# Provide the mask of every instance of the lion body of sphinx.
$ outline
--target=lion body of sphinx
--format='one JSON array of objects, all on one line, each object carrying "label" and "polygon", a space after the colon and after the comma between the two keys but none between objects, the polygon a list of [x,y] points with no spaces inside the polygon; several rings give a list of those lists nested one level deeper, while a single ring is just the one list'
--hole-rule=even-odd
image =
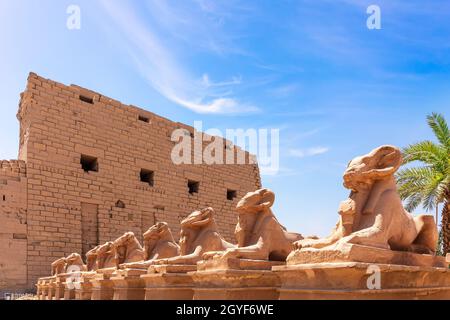
[{"label": "lion body of sphinx", "polygon": [[285,261],[287,257],[293,248],[293,242],[304,238],[300,234],[289,232],[280,224],[271,210],[275,200],[275,195],[270,189],[261,189],[256,191],[247,193],[239,202],[236,208],[238,215],[238,221],[235,232],[238,246],[230,248],[222,252],[209,252],[204,255],[204,260],[215,259],[237,258],[256,260]]},{"label": "lion body of sphinx", "polygon": [[158,259],[164,259],[178,256],[180,252],[180,248],[174,239],[171,231],[167,223],[163,222],[158,222],[147,230],[143,235],[144,241],[144,261],[125,263],[118,266],[122,269],[131,268],[139,268],[137,269],[145,268],[152,264],[152,262]]},{"label": "lion body of sphinx", "polygon": [[223,251],[229,248],[235,247],[236,246],[228,242],[220,235],[214,216],[215,212],[213,208],[208,207],[204,209],[193,212],[181,222],[181,228],[179,246],[180,244],[180,255],[173,258],[156,260],[154,264],[172,264],[191,265],[195,264],[202,259],[203,254],[212,251]]},{"label": "lion body of sphinx", "polygon": [[122,236],[117,239],[113,242],[114,249],[116,266],[118,268],[120,264],[136,262],[143,261],[145,255],[144,250],[136,237],[133,232],[127,232]]}]

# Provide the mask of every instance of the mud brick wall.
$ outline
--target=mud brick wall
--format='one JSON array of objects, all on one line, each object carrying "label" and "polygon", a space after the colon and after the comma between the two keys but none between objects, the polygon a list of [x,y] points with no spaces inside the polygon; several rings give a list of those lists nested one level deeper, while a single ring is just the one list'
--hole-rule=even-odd
[{"label": "mud brick wall", "polygon": [[[258,165],[254,164],[238,165],[173,165],[170,155],[175,143],[171,141],[171,134],[175,129],[184,128],[189,135],[195,133],[192,127],[170,121],[157,115],[130,105],[126,105],[97,93],[74,85],[67,86],[30,73],[27,88],[21,96],[18,117],[20,124],[19,160],[26,162],[26,178],[16,182],[26,184],[16,191],[28,197],[22,210],[26,210],[27,231],[20,228],[21,222],[17,223],[17,234],[26,234],[26,239],[15,239],[21,255],[26,252],[27,276],[20,280],[26,279],[31,289],[37,278],[49,274],[51,261],[74,252],[84,252],[95,244],[112,240],[127,231],[133,231],[140,239],[143,232],[157,221],[167,221],[178,239],[180,221],[192,211],[207,206],[212,206],[217,212],[217,220],[220,231],[229,241],[234,241],[234,229],[237,221],[234,209],[239,198],[247,192],[261,187]],[[197,193],[189,193],[188,181],[199,182]],[[227,190],[235,190],[237,197],[232,200],[227,200]]]},{"label": "mud brick wall", "polygon": [[27,256],[27,234],[26,215],[27,193],[26,164],[22,161],[0,161],[0,296],[10,288],[24,288],[27,284],[27,270],[26,266]]}]

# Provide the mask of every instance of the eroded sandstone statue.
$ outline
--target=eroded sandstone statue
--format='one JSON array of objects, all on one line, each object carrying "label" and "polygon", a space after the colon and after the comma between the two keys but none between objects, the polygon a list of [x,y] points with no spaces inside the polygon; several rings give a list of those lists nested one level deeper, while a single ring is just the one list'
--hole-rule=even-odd
[{"label": "eroded sandstone statue", "polygon": [[180,248],[174,239],[171,231],[167,223],[163,222],[159,222],[147,230],[143,235],[144,239],[144,259],[145,261],[133,263],[127,263],[120,265],[120,268],[145,268],[152,264],[151,262],[158,259],[162,259],[174,257],[180,255]]},{"label": "eroded sandstone statue", "polygon": [[116,265],[115,256],[116,258],[115,250],[114,246],[112,242],[108,242],[104,244],[99,246],[96,253],[97,253],[97,259],[96,261],[97,265],[97,269],[105,269],[115,267]]},{"label": "eroded sandstone statue", "polygon": [[51,275],[54,276],[64,273],[66,270],[66,258],[64,257],[54,261],[51,265]]},{"label": "eroded sandstone statue", "polygon": [[414,217],[403,208],[402,202],[398,194],[396,182],[394,175],[402,163],[402,156],[400,150],[393,146],[386,145],[378,148],[365,155],[357,157],[350,162],[344,174],[344,186],[351,191],[349,198],[341,203],[339,210],[340,220],[330,236],[323,239],[304,239],[295,243],[296,249],[309,248],[319,249],[328,247],[332,245],[338,246],[342,244],[354,244],[379,248],[420,253],[434,253],[438,235],[436,225],[432,216],[424,215]]},{"label": "eroded sandstone statue", "polygon": [[[295,243],[296,249],[289,255],[285,266],[276,266],[271,269],[277,274],[281,284],[278,290],[280,299],[442,299],[448,299],[450,295],[450,272],[444,258],[433,255],[437,238],[437,232],[433,217],[424,215],[414,217],[404,209],[398,193],[394,175],[403,161],[399,148],[387,145],[378,148],[365,155],[357,157],[350,162],[344,174],[344,186],[351,190],[350,197],[341,203],[339,209],[340,219],[330,236],[323,239],[304,239]],[[373,272],[379,275],[378,286],[375,290],[369,276]]]},{"label": "eroded sandstone statue", "polygon": [[73,272],[86,271],[87,269],[80,254],[76,253],[71,253],[66,259],[66,272]]},{"label": "eroded sandstone statue", "polygon": [[275,194],[271,190],[265,189],[261,189],[254,192],[249,193],[239,201],[236,208],[238,215],[238,222],[235,233],[238,243],[238,247],[232,247],[223,252],[209,252],[204,255],[204,259],[231,258],[237,258],[258,260],[285,261],[287,257],[293,248],[293,242],[303,238],[300,234],[287,232],[285,228],[280,224],[272,212],[271,208],[275,200]]},{"label": "eroded sandstone statue", "polygon": [[133,232],[127,232],[122,236],[115,240],[113,243],[115,255],[115,266],[119,269],[120,264],[133,262],[144,261],[144,251],[138,240]]},{"label": "eroded sandstone statue", "polygon": [[95,247],[86,253],[86,263],[87,271],[94,271],[98,269],[97,256],[98,258],[98,251],[101,246],[100,245]]},{"label": "eroded sandstone statue", "polygon": [[218,231],[214,216],[214,209],[209,207],[192,213],[181,222],[180,245],[180,256],[164,259],[155,260],[155,264],[181,264],[191,265],[195,264],[202,259],[202,255],[209,251],[222,251],[234,247],[234,245],[224,240]]}]

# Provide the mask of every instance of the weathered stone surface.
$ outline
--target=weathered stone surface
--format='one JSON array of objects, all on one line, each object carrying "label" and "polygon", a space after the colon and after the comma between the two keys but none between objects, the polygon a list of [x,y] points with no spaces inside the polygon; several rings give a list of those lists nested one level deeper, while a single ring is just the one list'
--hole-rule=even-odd
[{"label": "weathered stone surface", "polygon": [[223,259],[215,259],[209,260],[199,261],[197,265],[197,271],[228,270],[271,270],[273,266],[282,265],[286,263],[279,261],[255,260],[246,259],[228,258]]},{"label": "weathered stone surface", "polygon": [[168,299],[173,300],[192,300],[193,296],[193,281],[191,275],[188,273],[196,270],[196,265],[156,265],[149,267],[148,274],[140,276],[145,282],[145,300],[164,300]]},{"label": "weathered stone surface", "polygon": [[278,299],[278,288],[280,284],[278,277],[274,272],[263,270],[222,270],[202,271],[189,273],[193,278],[195,287],[194,292],[194,300],[271,300]]},{"label": "weathered stone surface", "polygon": [[[450,270],[446,268],[427,267],[351,262],[336,262],[332,263],[320,263],[280,266],[272,268],[281,281],[279,290],[281,299],[406,299],[450,299]],[[373,286],[376,282],[374,273],[378,272],[380,283],[379,288]]]},{"label": "weathered stone surface", "polygon": [[123,270],[118,270],[111,278],[114,284],[114,293],[113,300],[144,300],[145,296],[145,283],[140,276],[147,273],[147,271],[142,269],[125,269]]},{"label": "weathered stone surface", "polygon": [[83,272],[79,277],[77,282],[75,284],[75,300],[91,300],[92,298],[92,285],[91,280],[95,277],[96,273],[94,272]]},{"label": "weathered stone surface", "polygon": [[446,268],[449,264],[444,257],[427,254],[419,254],[411,252],[397,251],[390,250],[373,247],[343,243],[321,249],[307,248],[295,251],[291,254],[286,265],[308,264],[330,262],[363,262],[377,264],[394,264],[408,266],[435,267],[440,268]]},{"label": "weathered stone surface", "polygon": [[92,289],[91,300],[112,300],[114,296],[114,284],[111,279],[115,270],[113,269],[105,269],[101,270],[98,270],[96,275],[89,281],[92,285]]},{"label": "weathered stone surface", "polygon": [[193,300],[193,288],[194,284],[190,272],[194,271],[197,269],[196,265],[189,265],[185,264],[181,265],[176,265],[173,264],[169,265],[154,265],[149,267],[147,274],[141,276],[141,277],[145,283],[145,300]]}]

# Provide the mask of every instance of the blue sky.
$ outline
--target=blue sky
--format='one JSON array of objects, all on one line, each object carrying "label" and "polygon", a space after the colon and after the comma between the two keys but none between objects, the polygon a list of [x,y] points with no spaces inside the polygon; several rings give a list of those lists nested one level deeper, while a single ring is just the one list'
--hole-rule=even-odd
[{"label": "blue sky", "polygon": [[[274,190],[278,196],[274,211],[287,228],[306,234],[326,235],[336,222],[338,203],[349,195],[342,185],[342,174],[349,160],[382,144],[404,145],[433,137],[425,122],[426,115],[434,111],[443,113],[450,121],[450,5],[448,1],[315,0],[255,1],[220,0],[136,1],[106,0],[102,1],[0,0],[0,106],[2,114],[0,118],[0,159],[17,158],[18,123],[15,117],[20,93],[24,89],[28,72],[33,71],[45,77],[68,84],[73,83],[97,91],[126,103],[134,104],[171,119],[193,125],[195,120],[202,120],[204,128],[256,128],[280,128],[280,170],[276,176],[263,176],[264,185]],[[367,6],[377,4],[381,10],[381,30],[369,30],[366,26]],[[69,30],[66,26],[68,5],[79,5],[81,12],[81,30]]]}]

